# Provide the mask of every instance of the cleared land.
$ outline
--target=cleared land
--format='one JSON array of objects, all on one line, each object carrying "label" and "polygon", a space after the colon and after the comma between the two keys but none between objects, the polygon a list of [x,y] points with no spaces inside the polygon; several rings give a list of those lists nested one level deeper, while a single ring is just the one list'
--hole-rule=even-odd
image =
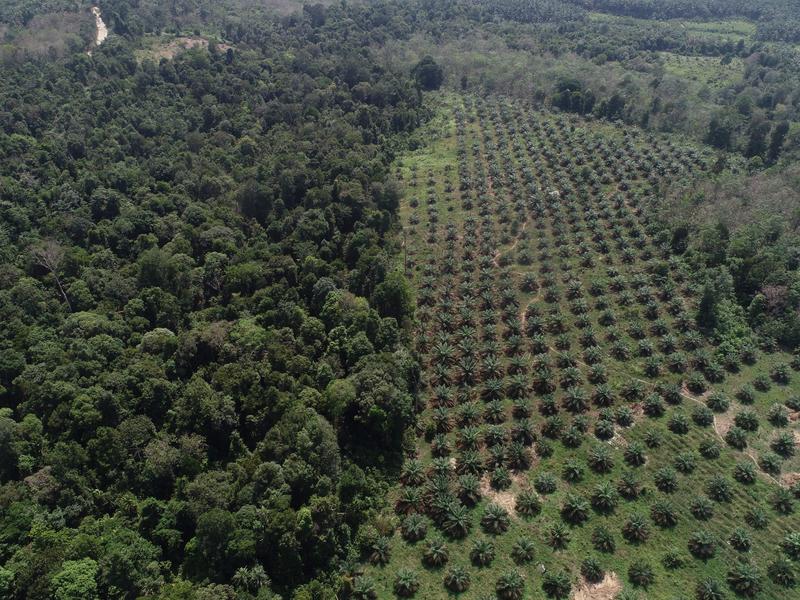
[{"label": "cleared land", "polygon": [[699,176],[714,159],[709,151],[632,129],[526,109],[510,101],[445,96],[429,129],[429,145],[398,160],[397,171],[408,187],[401,211],[405,229],[406,267],[416,283],[420,326],[416,344],[425,364],[425,408],[420,420],[417,456],[409,460],[391,499],[393,508],[363,545],[368,562],[355,590],[374,586],[379,598],[412,593],[425,598],[547,597],[612,598],[622,588],[626,598],[673,599],[712,578],[727,594],[751,584],[761,587],[759,598],[787,598],[787,590],[773,580],[787,551],[787,535],[800,529],[792,486],[800,469],[795,453],[798,365],[791,356],[747,346],[735,362],[696,331],[694,316],[698,302],[688,266],[670,253],[646,208],[664,179]]}]

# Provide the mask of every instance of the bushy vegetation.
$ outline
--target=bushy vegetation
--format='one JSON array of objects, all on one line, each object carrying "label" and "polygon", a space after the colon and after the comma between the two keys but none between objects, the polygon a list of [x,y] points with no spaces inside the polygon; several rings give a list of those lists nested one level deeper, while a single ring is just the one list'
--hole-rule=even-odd
[{"label": "bushy vegetation", "polygon": [[[363,48],[365,30],[332,12],[326,30],[315,29],[311,18],[242,31],[264,43],[230,50],[198,49],[158,63],[135,60],[136,39],[116,35],[93,54],[3,66],[0,147],[3,276],[0,291],[1,331],[3,596],[18,598],[136,598],[198,594],[262,598],[308,586],[317,593],[339,588],[329,575],[352,552],[366,518],[380,505],[386,480],[399,466],[407,427],[412,423],[418,366],[402,340],[413,311],[412,290],[395,265],[392,229],[400,191],[386,170],[394,151],[426,115],[410,70],[377,73]],[[424,530],[409,524],[410,536],[424,536]]]}]

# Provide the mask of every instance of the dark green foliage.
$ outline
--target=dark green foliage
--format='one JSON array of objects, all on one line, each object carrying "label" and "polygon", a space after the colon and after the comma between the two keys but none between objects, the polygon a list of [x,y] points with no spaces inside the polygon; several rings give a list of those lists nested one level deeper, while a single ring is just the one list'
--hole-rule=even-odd
[{"label": "dark green foliage", "polygon": [[495,586],[498,598],[501,600],[522,600],[525,586],[524,580],[517,570],[511,570],[501,575]]},{"label": "dark green foliage", "polygon": [[542,589],[548,598],[552,598],[561,600],[569,597],[572,589],[571,578],[568,572],[562,571],[549,571],[542,577]]},{"label": "dark green foliage", "polygon": [[420,87],[425,90],[437,90],[442,84],[444,77],[442,69],[431,56],[425,56],[413,67],[412,74]]},{"label": "dark green foliage", "polygon": [[454,566],[444,575],[444,584],[449,590],[455,593],[462,593],[469,589],[471,580],[469,572],[464,567],[458,566]]},{"label": "dark green foliage", "polygon": [[419,588],[419,578],[414,572],[406,568],[400,568],[395,576],[393,586],[394,592],[401,597],[411,597],[415,595]]},{"label": "dark green foliage", "polygon": [[510,518],[507,511],[497,504],[490,504],[485,507],[484,513],[481,519],[481,526],[487,533],[496,534],[500,534],[506,531],[510,524]]},{"label": "dark green foliage", "polygon": [[515,508],[516,512],[526,518],[532,518],[538,515],[541,511],[541,501],[535,492],[530,489],[525,489],[517,495]]},{"label": "dark green foliage", "polygon": [[756,597],[762,588],[761,575],[757,568],[747,562],[740,562],[729,569],[726,577],[729,587],[738,595],[749,598]]},{"label": "dark green foliage", "polygon": [[787,588],[794,588],[797,583],[797,577],[795,568],[792,562],[782,558],[780,558],[768,564],[767,573],[772,581],[781,586]]},{"label": "dark green foliage", "polygon": [[725,596],[723,585],[718,581],[714,579],[705,579],[698,583],[695,590],[695,593],[697,600],[724,600]]},{"label": "dark green foliage", "polygon": [[535,545],[533,541],[527,538],[520,538],[514,542],[511,551],[511,558],[518,564],[526,564],[531,562],[535,556]]},{"label": "dark green foliage", "polygon": [[628,567],[628,579],[634,586],[646,588],[652,585],[655,580],[655,574],[650,564],[643,560],[636,560]]},{"label": "dark green foliage", "polygon": [[748,532],[744,529],[738,526],[732,533],[728,541],[733,548],[740,552],[748,552],[752,545],[752,541]]},{"label": "dark green foliage", "polygon": [[494,544],[490,540],[482,539],[478,539],[473,542],[469,555],[471,561],[475,566],[486,567],[492,563],[496,556],[496,552]]},{"label": "dark green foliage", "polygon": [[426,543],[423,557],[423,561],[427,566],[436,568],[444,566],[449,561],[449,553],[444,540],[437,538],[433,538]]},{"label": "dark green foliage", "polygon": [[707,521],[713,517],[715,510],[713,502],[708,497],[700,496],[695,498],[690,505],[689,510],[694,518],[701,521]]},{"label": "dark green foliage", "polygon": [[716,540],[707,531],[697,531],[690,535],[688,542],[688,548],[692,555],[696,558],[704,560],[708,560],[714,556],[716,552]]},{"label": "dark green foliage", "polygon": [[633,513],[622,526],[622,533],[626,540],[633,544],[641,544],[647,541],[650,535],[650,527],[645,517],[638,513]]},{"label": "dark green foliage", "polygon": [[800,561],[800,533],[796,532],[788,533],[781,542],[781,548],[788,558],[796,561]]},{"label": "dark green foliage", "polygon": [[592,583],[597,583],[603,580],[605,573],[602,567],[597,559],[593,557],[588,557],[581,562],[581,575],[588,581]]}]

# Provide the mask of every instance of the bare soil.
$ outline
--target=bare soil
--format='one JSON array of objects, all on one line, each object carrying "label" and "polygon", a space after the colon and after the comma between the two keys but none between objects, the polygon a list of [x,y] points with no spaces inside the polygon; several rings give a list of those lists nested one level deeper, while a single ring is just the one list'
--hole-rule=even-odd
[{"label": "bare soil", "polygon": [[571,600],[613,600],[622,589],[622,584],[617,575],[613,572],[607,573],[602,581],[596,584],[583,581],[580,586],[576,589]]}]

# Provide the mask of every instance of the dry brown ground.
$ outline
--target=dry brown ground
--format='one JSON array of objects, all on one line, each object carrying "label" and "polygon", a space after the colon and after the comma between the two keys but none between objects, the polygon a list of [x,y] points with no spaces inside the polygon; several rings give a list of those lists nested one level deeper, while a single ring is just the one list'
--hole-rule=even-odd
[{"label": "dry brown ground", "polygon": [[583,581],[573,594],[572,600],[613,600],[622,589],[622,585],[620,580],[614,572],[608,572],[601,582],[595,584]]}]

